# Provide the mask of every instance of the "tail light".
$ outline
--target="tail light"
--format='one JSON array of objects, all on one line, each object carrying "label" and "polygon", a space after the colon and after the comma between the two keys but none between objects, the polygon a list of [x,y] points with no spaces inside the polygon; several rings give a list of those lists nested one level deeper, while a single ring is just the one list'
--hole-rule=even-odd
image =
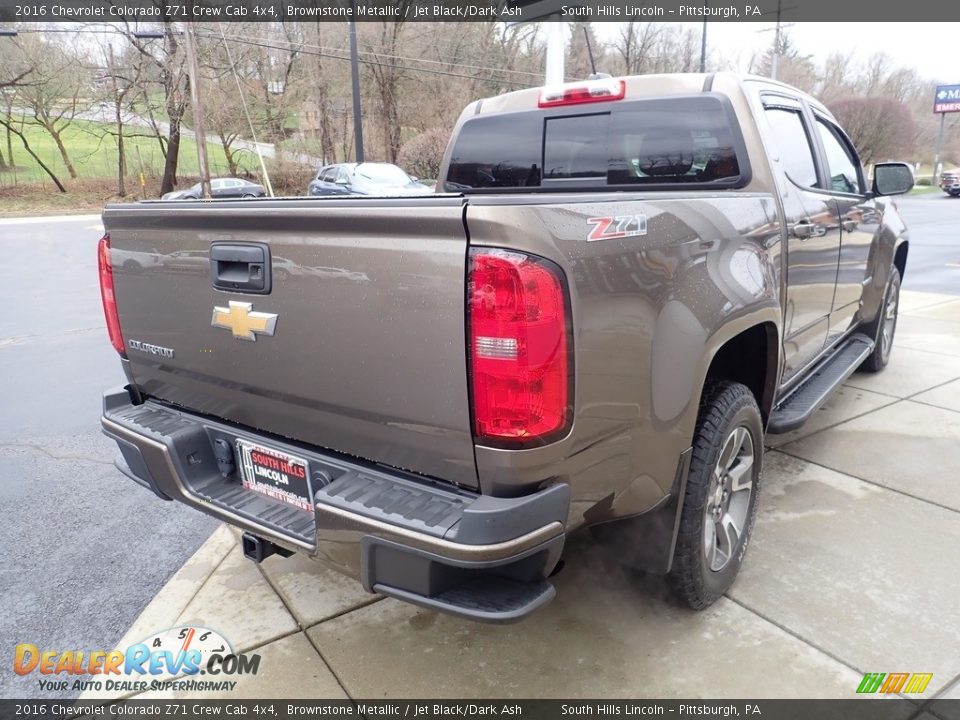
[{"label": "tail light", "polygon": [[621,100],[625,97],[625,81],[617,79],[606,78],[597,80],[545,88],[541,92],[538,103],[538,108],[546,108],[559,106],[601,102]]},{"label": "tail light", "polygon": [[570,415],[572,368],[568,320],[569,307],[562,273],[559,268],[545,260],[518,253],[499,250],[479,249],[471,252],[468,288],[469,331],[474,433],[477,438],[519,445],[538,444],[557,436],[568,427]]},{"label": "tail light", "polygon": [[124,343],[121,331],[115,296],[113,276],[110,255],[110,239],[109,234],[105,234],[98,243],[98,264],[101,294],[107,328],[111,343],[117,352],[124,356]]}]

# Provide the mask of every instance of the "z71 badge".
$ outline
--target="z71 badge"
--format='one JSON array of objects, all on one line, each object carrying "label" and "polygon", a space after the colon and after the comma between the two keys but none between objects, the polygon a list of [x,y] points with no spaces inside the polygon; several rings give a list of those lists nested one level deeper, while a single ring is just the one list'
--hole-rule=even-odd
[{"label": "z71 badge", "polygon": [[643,213],[635,215],[627,215],[604,217],[588,218],[586,222],[595,226],[587,235],[587,242],[647,235],[647,218]]}]

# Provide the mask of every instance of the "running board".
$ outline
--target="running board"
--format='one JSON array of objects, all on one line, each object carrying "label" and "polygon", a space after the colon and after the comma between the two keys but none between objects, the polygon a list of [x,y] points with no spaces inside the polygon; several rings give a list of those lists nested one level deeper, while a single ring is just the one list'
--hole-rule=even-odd
[{"label": "running board", "polygon": [[801,426],[821,407],[833,391],[837,389],[859,366],[873,351],[874,342],[865,335],[859,334],[852,336],[840,346],[813,371],[781,404],[777,405],[770,417],[767,430],[768,434],[779,434],[788,432]]}]

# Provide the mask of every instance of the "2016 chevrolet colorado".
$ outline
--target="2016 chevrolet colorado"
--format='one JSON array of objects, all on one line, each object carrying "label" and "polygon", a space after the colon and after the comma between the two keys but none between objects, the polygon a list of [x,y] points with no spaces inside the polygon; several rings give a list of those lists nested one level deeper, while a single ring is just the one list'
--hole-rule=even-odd
[{"label": "2016 chevrolet colorado", "polygon": [[[463,112],[447,151],[437,195],[423,197],[300,199],[108,205],[99,252],[101,285],[108,329],[129,382],[104,397],[102,427],[119,444],[118,468],[161,498],[180,501],[243,529],[244,552],[257,561],[272,553],[303,552],[357,577],[367,590],[488,622],[519,619],[548,602],[566,534],[585,525],[613,529],[614,551],[635,566],[668,575],[678,597],[694,608],[706,607],[732,585],[747,547],[757,503],[765,432],[785,432],[802,424],[855,368],[880,371],[889,360],[909,242],[891,195],[908,191],[914,181],[909,166],[878,164],[870,187],[852,143],[823,105],[793,88],[761,78],[716,74],[614,78],[520,91],[471,103]],[[161,258],[129,272],[126,261],[140,253]]]}]

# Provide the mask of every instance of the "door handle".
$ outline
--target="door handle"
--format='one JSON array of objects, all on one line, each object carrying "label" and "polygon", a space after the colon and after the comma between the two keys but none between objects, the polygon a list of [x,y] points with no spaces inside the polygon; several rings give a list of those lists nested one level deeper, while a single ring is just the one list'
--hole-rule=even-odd
[{"label": "door handle", "polygon": [[261,294],[267,294],[271,291],[270,252],[269,246],[263,243],[213,243],[210,247],[210,276],[214,288],[234,292]]},{"label": "door handle", "polygon": [[819,233],[817,224],[805,221],[801,221],[792,226],[792,231],[794,236],[802,240],[808,239]]},{"label": "door handle", "polygon": [[851,219],[843,219],[841,224],[843,231],[848,232],[853,232],[858,226],[858,221]]}]

